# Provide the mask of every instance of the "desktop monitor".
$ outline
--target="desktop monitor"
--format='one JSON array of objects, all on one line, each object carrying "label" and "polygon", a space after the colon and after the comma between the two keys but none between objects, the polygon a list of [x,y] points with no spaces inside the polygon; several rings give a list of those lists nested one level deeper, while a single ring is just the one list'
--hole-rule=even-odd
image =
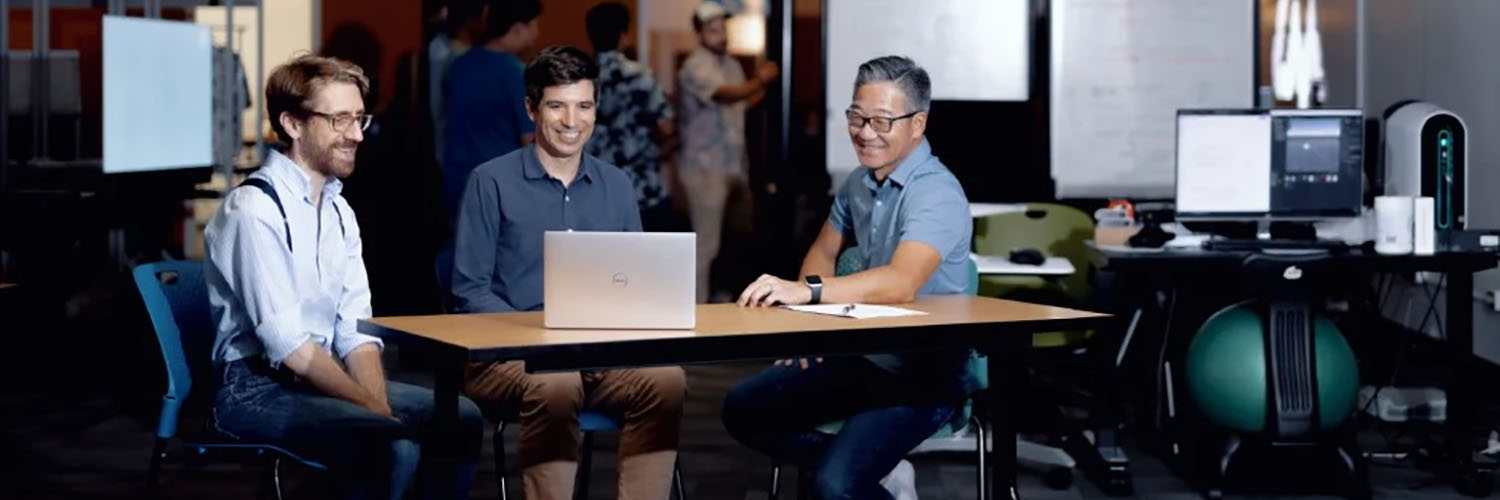
[{"label": "desktop monitor", "polygon": [[1323,109],[1315,110],[1179,110],[1176,125],[1176,218],[1183,221],[1312,220],[1358,216],[1363,206],[1363,116],[1361,110]]}]

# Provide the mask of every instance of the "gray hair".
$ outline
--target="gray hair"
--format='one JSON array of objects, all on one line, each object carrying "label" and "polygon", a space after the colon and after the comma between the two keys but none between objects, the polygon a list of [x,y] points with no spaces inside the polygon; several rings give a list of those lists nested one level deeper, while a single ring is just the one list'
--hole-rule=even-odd
[{"label": "gray hair", "polygon": [[854,86],[855,92],[860,87],[868,83],[892,82],[902,91],[913,111],[929,111],[931,89],[931,85],[928,73],[909,58],[901,56],[884,56],[865,62],[859,66]]}]

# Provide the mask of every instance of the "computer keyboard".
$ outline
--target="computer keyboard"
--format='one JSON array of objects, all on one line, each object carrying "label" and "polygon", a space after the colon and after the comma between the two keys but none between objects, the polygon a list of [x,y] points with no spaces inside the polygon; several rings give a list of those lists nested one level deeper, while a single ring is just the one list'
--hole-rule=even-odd
[{"label": "computer keyboard", "polygon": [[1347,242],[1336,240],[1299,240],[1279,239],[1259,240],[1237,239],[1213,239],[1203,242],[1204,250],[1219,251],[1314,251],[1341,252],[1346,251],[1351,247]]}]

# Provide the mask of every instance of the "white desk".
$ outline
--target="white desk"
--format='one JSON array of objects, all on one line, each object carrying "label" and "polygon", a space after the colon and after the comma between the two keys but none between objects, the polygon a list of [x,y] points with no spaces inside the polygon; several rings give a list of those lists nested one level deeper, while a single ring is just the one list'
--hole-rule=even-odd
[{"label": "white desk", "polygon": [[969,206],[972,218],[981,218],[999,214],[1022,213],[1026,211],[1026,205],[1022,204],[973,203],[970,203]]},{"label": "white desk", "polygon": [[1071,275],[1077,271],[1068,259],[1061,257],[1047,257],[1045,262],[1040,265],[1023,265],[1010,262],[1007,256],[996,256],[971,254],[971,258],[975,261],[979,274],[984,275],[1042,276],[1066,276]]}]

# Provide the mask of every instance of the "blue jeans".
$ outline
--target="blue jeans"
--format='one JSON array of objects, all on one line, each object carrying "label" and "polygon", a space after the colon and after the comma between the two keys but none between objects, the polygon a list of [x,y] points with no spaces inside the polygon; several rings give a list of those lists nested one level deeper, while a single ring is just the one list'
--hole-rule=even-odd
[{"label": "blue jeans", "polygon": [[[908,452],[952,420],[964,401],[953,396],[962,385],[960,373],[921,377],[893,374],[860,357],[829,358],[804,370],[799,366],[773,366],[736,386],[726,398],[723,416],[725,427],[736,440],[783,463],[790,463],[812,474],[814,492],[819,499],[888,499],[892,497],[879,483]],[[815,431],[813,427],[843,419],[843,426],[835,436]]]},{"label": "blue jeans", "polygon": [[[379,415],[347,401],[328,396],[285,370],[272,370],[263,359],[230,362],[220,368],[211,416],[208,423],[213,430],[232,440],[279,446],[301,457],[324,464],[343,490],[371,498],[401,498],[417,470],[421,454],[421,444],[431,432],[426,424],[433,417],[433,392],[425,388],[392,381],[387,384],[388,401],[396,420]],[[477,405],[460,396],[460,421],[463,444],[460,489],[465,498],[480,451],[484,422]]]}]

